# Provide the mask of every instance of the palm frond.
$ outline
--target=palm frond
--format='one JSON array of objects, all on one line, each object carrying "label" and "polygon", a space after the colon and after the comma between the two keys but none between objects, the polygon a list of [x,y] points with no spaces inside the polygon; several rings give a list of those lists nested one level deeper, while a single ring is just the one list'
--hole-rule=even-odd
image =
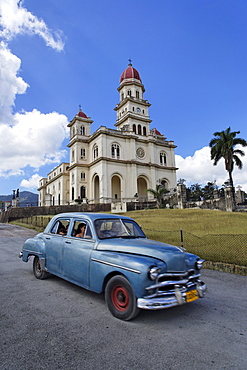
[{"label": "palm frond", "polygon": [[220,132],[216,132],[212,135],[216,136],[210,141],[209,145],[211,148],[211,160],[213,160],[213,164],[216,165],[222,157],[225,161],[225,168],[229,174],[230,178],[235,164],[239,169],[242,169],[243,165],[238,155],[243,156],[245,155],[245,152],[240,149],[235,149],[235,145],[241,145],[246,148],[247,142],[245,139],[235,137],[241,132],[239,131],[231,131],[230,125],[227,129]]}]

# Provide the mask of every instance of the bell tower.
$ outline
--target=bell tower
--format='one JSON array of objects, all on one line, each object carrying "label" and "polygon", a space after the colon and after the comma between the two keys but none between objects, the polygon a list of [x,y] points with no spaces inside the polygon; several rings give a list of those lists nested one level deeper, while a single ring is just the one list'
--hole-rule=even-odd
[{"label": "bell tower", "polygon": [[70,149],[70,164],[77,163],[81,163],[85,161],[86,156],[86,152],[88,140],[91,134],[90,130],[91,128],[90,126],[93,122],[90,117],[89,117],[80,109],[76,116],[72,120],[68,125],[70,129],[70,140],[68,145],[67,145]]},{"label": "bell tower", "polygon": [[132,66],[131,60],[129,60],[128,66],[120,76],[120,84],[117,90],[119,91],[120,101],[114,109],[117,113],[117,119],[115,124],[118,130],[125,131],[130,131],[138,135],[146,136],[149,135],[150,129],[150,124],[152,121],[149,116],[148,110],[151,104],[146,100],[144,99],[144,95],[145,89],[142,83],[139,72]]},{"label": "bell tower", "polygon": [[73,140],[78,139],[82,139],[82,137],[86,137],[90,136],[90,126],[93,122],[90,117],[87,117],[87,116],[80,108],[79,111],[75,117],[73,119],[68,125],[70,129],[70,141]]}]

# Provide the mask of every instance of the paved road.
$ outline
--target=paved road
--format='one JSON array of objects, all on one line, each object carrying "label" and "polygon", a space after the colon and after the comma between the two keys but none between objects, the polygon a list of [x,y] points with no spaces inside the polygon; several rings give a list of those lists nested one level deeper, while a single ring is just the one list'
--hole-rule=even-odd
[{"label": "paved road", "polygon": [[40,281],[33,276],[31,261],[24,264],[17,256],[25,239],[36,232],[11,225],[0,224],[0,325],[0,369],[53,369],[136,369],[140,370],[161,369],[169,370],[188,369],[192,370],[225,369],[247,369],[247,298],[246,289],[247,277],[207,270],[203,271],[203,277],[208,286],[208,291],[206,297],[190,304],[161,311],[153,312],[144,311],[132,322],[123,322],[112,317],[105,305],[103,296],[89,292],[54,276]]}]

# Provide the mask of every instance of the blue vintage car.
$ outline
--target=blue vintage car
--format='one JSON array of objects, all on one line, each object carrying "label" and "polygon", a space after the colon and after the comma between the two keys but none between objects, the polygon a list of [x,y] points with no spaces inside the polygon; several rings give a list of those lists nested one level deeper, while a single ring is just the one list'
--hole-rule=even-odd
[{"label": "blue vintage car", "polygon": [[23,261],[27,262],[30,256],[34,256],[33,263],[33,271],[36,279],[45,279],[50,273],[97,293],[105,292],[106,303],[113,316],[125,320],[130,320],[138,314],[139,309],[156,310],[183,304],[204,297],[206,286],[200,279],[200,272],[204,261],[197,256],[186,252],[182,248],[151,240],[147,238],[139,225],[132,219],[124,216],[95,213],[63,213],[54,216],[43,232],[26,241],[20,254]]}]

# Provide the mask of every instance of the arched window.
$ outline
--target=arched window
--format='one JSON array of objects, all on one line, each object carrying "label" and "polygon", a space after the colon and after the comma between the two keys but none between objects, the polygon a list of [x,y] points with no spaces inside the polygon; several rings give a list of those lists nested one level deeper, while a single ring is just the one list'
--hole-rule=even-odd
[{"label": "arched window", "polygon": [[112,143],[111,150],[111,154],[112,158],[119,159],[120,157],[120,149],[119,145],[114,143],[113,145]]},{"label": "arched window", "polygon": [[161,152],[160,155],[160,165],[165,166],[166,166],[166,153],[165,152]]},{"label": "arched window", "polygon": [[127,95],[131,96],[131,90],[128,90]]},{"label": "arched window", "polygon": [[133,131],[136,135],[136,126],[137,125],[133,124]]},{"label": "arched window", "polygon": [[122,93],[121,96],[121,100],[124,100],[124,93]]},{"label": "arched window", "polygon": [[80,128],[80,135],[85,135],[85,128],[86,127],[82,126]]},{"label": "arched window", "polygon": [[72,150],[72,159],[71,157],[72,163],[75,159],[74,150]]},{"label": "arched window", "polygon": [[168,182],[164,179],[162,179],[160,183],[160,184],[168,190]]},{"label": "arched window", "polygon": [[98,158],[98,146],[96,145],[94,145],[93,150],[93,158],[94,160]]},{"label": "arched window", "polygon": [[141,135],[142,133],[142,129],[140,123],[138,126],[138,134]]},{"label": "arched window", "polygon": [[136,98],[140,99],[139,98],[139,91],[136,91]]},{"label": "arched window", "polygon": [[74,199],[74,187],[72,187],[72,202]]},{"label": "arched window", "polygon": [[147,135],[146,131],[146,127],[144,125],[143,130],[143,135],[146,136]]},{"label": "arched window", "polygon": [[81,186],[80,191],[80,197],[81,199],[86,198],[86,187],[85,186]]}]

